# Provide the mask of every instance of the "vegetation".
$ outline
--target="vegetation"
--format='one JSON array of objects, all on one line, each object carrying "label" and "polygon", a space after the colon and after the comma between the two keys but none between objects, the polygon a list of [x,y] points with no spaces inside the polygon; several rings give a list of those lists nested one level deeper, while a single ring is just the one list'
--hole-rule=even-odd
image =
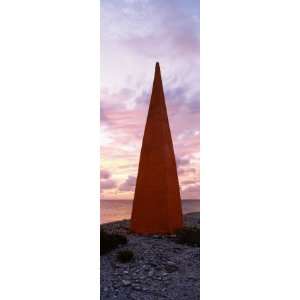
[{"label": "vegetation", "polygon": [[197,227],[184,227],[176,232],[176,241],[181,244],[186,244],[192,246],[200,246],[200,229]]},{"label": "vegetation", "polygon": [[130,250],[121,250],[123,251],[119,251],[117,255],[117,260],[122,263],[126,263],[132,260],[134,256],[134,253]]},{"label": "vegetation", "polygon": [[105,254],[118,247],[118,245],[127,243],[127,237],[119,234],[113,234],[105,232],[103,229],[101,229],[100,234],[100,255],[101,255]]}]

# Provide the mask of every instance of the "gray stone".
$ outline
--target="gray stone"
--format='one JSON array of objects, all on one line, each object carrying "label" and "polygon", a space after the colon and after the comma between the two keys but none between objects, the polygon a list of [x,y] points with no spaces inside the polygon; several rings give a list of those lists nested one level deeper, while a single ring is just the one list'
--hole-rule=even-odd
[{"label": "gray stone", "polygon": [[178,269],[177,265],[171,262],[168,262],[165,266],[165,270],[169,273],[171,273],[177,271]]},{"label": "gray stone", "polygon": [[161,239],[156,239],[146,236],[127,234],[128,242],[127,247],[135,253],[136,259],[128,264],[123,264],[117,263],[116,256],[116,250],[100,257],[100,264],[101,276],[100,280],[101,288],[101,300],[128,300],[132,299],[141,300],[172,300],[176,299],[185,300],[195,300],[199,299],[199,247],[191,247],[187,245],[176,244],[171,238]]},{"label": "gray stone", "polygon": [[141,287],[138,285],[132,285],[133,289],[137,290],[141,290]]},{"label": "gray stone", "polygon": [[122,282],[124,286],[128,286],[132,284],[131,283],[129,280],[122,280]]}]

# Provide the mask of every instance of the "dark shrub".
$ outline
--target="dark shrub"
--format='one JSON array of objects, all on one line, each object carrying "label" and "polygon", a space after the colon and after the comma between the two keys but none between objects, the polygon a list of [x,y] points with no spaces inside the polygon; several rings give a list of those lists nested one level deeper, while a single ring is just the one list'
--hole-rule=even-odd
[{"label": "dark shrub", "polygon": [[101,228],[100,235],[100,255],[106,254],[107,253],[116,248],[118,245],[127,243],[127,237],[119,234],[111,234],[106,232],[102,229]]},{"label": "dark shrub", "polygon": [[192,246],[200,246],[200,229],[196,227],[184,227],[176,232],[176,240],[178,243],[185,244]]},{"label": "dark shrub", "polygon": [[134,256],[134,253],[130,250],[121,250],[123,251],[119,251],[117,255],[117,260],[122,263],[124,263],[128,262],[132,260]]}]

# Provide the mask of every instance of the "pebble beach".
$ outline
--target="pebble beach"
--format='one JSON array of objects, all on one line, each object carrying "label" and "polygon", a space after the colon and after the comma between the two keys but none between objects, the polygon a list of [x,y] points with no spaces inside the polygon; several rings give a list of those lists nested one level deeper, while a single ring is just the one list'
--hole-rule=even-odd
[{"label": "pebble beach", "polygon": [[[195,300],[200,298],[200,248],[176,243],[173,235],[161,235],[143,236],[130,233],[129,228],[129,219],[116,222],[101,224],[101,228],[107,232],[125,234],[128,241],[126,245],[121,245],[107,254],[101,255],[100,264],[100,277],[101,299],[106,300],[116,299],[125,300],[135,300],[184,299]],[[199,212],[189,213],[184,215],[184,226],[191,227],[200,227],[200,216]],[[131,250],[134,254],[133,260],[127,263],[118,262],[116,256],[119,250]]]}]

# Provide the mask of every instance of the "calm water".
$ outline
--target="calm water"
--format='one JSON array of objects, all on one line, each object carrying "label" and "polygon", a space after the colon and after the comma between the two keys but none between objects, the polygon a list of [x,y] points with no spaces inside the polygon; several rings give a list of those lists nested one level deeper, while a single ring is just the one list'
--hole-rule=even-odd
[{"label": "calm water", "polygon": [[[100,203],[100,213],[101,211],[100,218],[101,224],[104,223],[120,220],[125,219],[129,219],[131,215],[132,204],[132,200],[101,200]],[[183,214],[187,213],[200,211],[200,201],[198,200],[184,200],[183,199],[182,204]]]}]

